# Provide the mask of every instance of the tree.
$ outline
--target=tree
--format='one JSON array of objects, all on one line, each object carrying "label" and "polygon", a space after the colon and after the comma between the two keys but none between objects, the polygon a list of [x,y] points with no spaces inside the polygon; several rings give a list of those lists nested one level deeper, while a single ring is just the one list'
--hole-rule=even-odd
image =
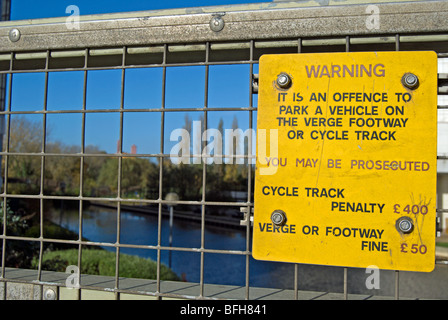
[{"label": "tree", "polygon": [[[104,165],[108,158],[103,156],[93,157],[89,156],[84,158],[84,162],[83,164],[84,168],[83,183],[83,195],[90,196],[95,196],[98,192],[99,185],[98,184],[98,177]],[[100,150],[98,146],[89,145],[85,147],[85,153],[90,154],[106,154],[106,152]]]},{"label": "tree", "polygon": [[226,167],[225,174],[223,180],[227,183],[234,186],[237,182],[238,174],[238,166],[236,163],[236,159],[235,157],[238,153],[239,148],[240,144],[240,137],[238,129],[238,121],[235,115],[232,124],[233,135],[232,140],[233,138],[233,144],[227,143],[233,147],[228,151],[232,157],[230,163]]},{"label": "tree", "polygon": [[[37,218],[37,208],[33,207],[34,203],[32,202],[25,203],[19,199],[9,200],[9,198],[5,205],[4,200],[0,204],[0,220],[1,224],[6,222],[7,226],[7,234],[10,236],[30,236],[26,234]],[[28,242],[24,241],[16,241],[6,240],[5,261],[5,266],[20,268],[30,268],[32,259],[38,250],[39,244],[33,241]],[[0,255],[2,255],[3,245],[0,245]],[[28,214],[31,210],[32,214]]]},{"label": "tree", "polygon": [[[40,186],[40,178],[41,156],[31,156],[27,155],[21,156],[16,156],[10,155],[8,158],[8,178],[11,182],[8,186],[8,193],[38,193]],[[9,145],[9,152],[26,153],[37,153],[41,152],[42,146],[42,124],[28,120],[25,116],[15,116],[11,118],[10,125],[9,144],[6,138],[8,137],[4,134],[4,146]],[[2,165],[4,165],[5,158],[2,156]]]},{"label": "tree", "polygon": [[[158,190],[158,170],[156,164],[147,159],[132,157],[122,157],[121,176],[121,196],[128,198],[147,198],[154,194],[154,191]],[[116,196],[118,191],[118,168],[119,162],[118,158],[107,158],[99,171],[96,182],[96,187],[98,188],[98,192],[102,193],[103,195]]]},{"label": "tree", "polygon": [[[71,157],[63,156],[59,157],[55,156],[45,157],[45,164],[44,189],[46,194],[56,194],[75,195],[79,195],[80,171],[81,161],[79,157]],[[47,153],[74,154],[80,150],[78,146],[68,146],[56,141],[57,142],[48,143],[46,149]]]}]

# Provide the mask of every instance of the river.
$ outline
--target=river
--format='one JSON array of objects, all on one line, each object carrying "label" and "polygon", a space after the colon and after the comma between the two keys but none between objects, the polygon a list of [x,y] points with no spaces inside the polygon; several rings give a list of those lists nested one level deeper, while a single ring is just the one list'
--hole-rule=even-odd
[{"label": "river", "polygon": [[[400,294],[410,297],[448,298],[448,265],[436,265],[436,269],[432,273],[400,272]],[[242,255],[214,253],[204,253],[204,283],[245,286],[246,264],[246,257]],[[157,245],[158,233],[158,216],[121,210],[120,244]],[[260,261],[249,257],[249,285],[255,287],[294,289],[294,264]],[[116,243],[117,238],[117,210],[93,206],[89,206],[83,213],[83,237],[96,242]],[[343,268],[339,267],[308,265],[299,264],[299,289],[304,290],[335,292],[343,292]],[[218,227],[205,225],[204,240],[206,249],[231,250],[246,251],[246,234],[245,230]],[[348,289],[350,293],[394,296],[394,271],[381,270],[380,289],[366,289],[365,283],[368,276],[364,269],[350,268],[348,274]],[[200,279],[200,253],[174,250],[171,256],[171,269],[186,281],[198,283]],[[199,223],[174,219],[172,234],[172,246],[183,248],[201,248],[201,231]],[[54,209],[47,216],[51,221],[77,233],[79,229],[79,210],[62,210]],[[121,253],[157,260],[157,250],[151,249],[120,248]],[[169,219],[163,217],[161,229],[161,246],[169,246]],[[169,251],[162,250],[161,263],[170,266]],[[107,250],[116,250],[112,247],[103,246]]]},{"label": "river", "polygon": [[[216,284],[245,285],[246,263],[246,257],[242,255],[214,253],[204,253],[204,282]],[[158,219],[157,215],[130,212],[121,210],[120,244],[157,245],[158,235]],[[93,206],[89,206],[83,213],[83,237],[96,242],[116,243],[117,238],[117,210]],[[291,283],[290,279],[283,281],[286,270],[288,268],[292,278],[295,271],[293,265],[272,262],[258,261],[250,257],[250,285],[265,287],[283,287]],[[209,226],[205,228],[204,241],[206,249],[246,251],[246,230]],[[171,254],[171,268],[177,274],[190,282],[200,282],[200,253],[173,250]],[[201,233],[200,224],[174,218],[172,234],[172,246],[183,248],[201,248]],[[52,210],[48,217],[51,221],[77,233],[79,229],[79,210],[59,210]],[[153,249],[120,248],[120,253],[135,255],[157,261],[157,251]],[[168,219],[163,218],[161,229],[161,246],[169,246],[169,240],[170,228]],[[170,251],[161,250],[161,263],[170,266]],[[272,279],[271,275],[277,269],[283,276],[278,279]],[[104,249],[114,251],[113,247],[103,246]]]}]

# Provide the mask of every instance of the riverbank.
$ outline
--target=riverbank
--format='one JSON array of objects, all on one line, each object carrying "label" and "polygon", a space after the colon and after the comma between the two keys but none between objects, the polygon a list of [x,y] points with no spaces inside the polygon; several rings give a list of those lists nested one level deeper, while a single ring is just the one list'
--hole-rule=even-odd
[{"label": "riverbank", "polygon": [[[111,276],[115,276],[116,270],[116,253],[98,248],[86,248],[82,250],[82,260],[80,273],[92,275]],[[157,262],[147,258],[142,258],[137,256],[120,253],[119,264],[119,269],[120,277],[146,279],[157,279]],[[67,249],[63,250],[57,250],[45,252],[42,258],[42,269],[48,271],[65,272],[67,267],[71,265],[77,266],[78,262],[78,249]],[[161,263],[160,268],[160,279],[176,281],[180,281],[182,279],[165,265]],[[39,261],[37,257],[33,259],[33,268],[37,270]]]},{"label": "riverbank", "polygon": [[[206,214],[204,218],[204,223],[209,226],[213,226],[237,229],[245,229],[247,226],[239,224],[242,219],[243,215],[241,212],[241,218],[235,216],[231,216],[221,215],[223,216],[208,215]],[[202,216],[200,212],[178,210],[175,206],[173,209],[173,218],[176,219],[184,220],[201,224],[202,222]],[[151,215],[158,216],[159,212],[158,208],[151,206],[129,205],[121,204],[120,208],[124,211],[128,211],[138,213]],[[112,209],[116,209],[118,207],[116,205],[109,203],[91,201],[89,205],[93,206]],[[170,213],[168,209],[162,207],[162,217],[169,218]]]},{"label": "riverbank", "polygon": [[[205,215],[204,219],[206,225],[228,228],[239,229],[245,229],[247,226],[239,224],[243,217],[241,212],[241,218],[234,216],[225,216]],[[441,236],[436,239],[436,261],[448,261],[448,233],[442,233]],[[158,216],[159,212],[158,208],[153,206],[127,205],[121,204],[121,210],[156,216]],[[189,221],[201,224],[202,220],[201,214],[190,210],[188,211],[176,210],[174,206],[173,213],[173,218],[183,220]],[[118,206],[108,203],[91,201],[90,205],[103,208],[116,209]],[[162,207],[162,217],[169,218],[170,213],[168,209]]]}]

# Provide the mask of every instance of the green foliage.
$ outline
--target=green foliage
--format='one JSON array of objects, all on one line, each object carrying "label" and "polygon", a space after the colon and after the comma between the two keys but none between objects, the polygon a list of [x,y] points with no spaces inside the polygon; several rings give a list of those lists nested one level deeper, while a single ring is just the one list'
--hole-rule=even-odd
[{"label": "green foliage", "polygon": [[[197,200],[202,198],[203,172],[203,164],[173,164],[170,159],[159,159],[156,163],[155,159],[123,156],[121,163],[121,172],[119,172],[119,157],[111,156],[86,157],[82,159],[78,157],[54,156],[45,158],[44,169],[44,195],[65,195],[78,196],[80,191],[80,169],[83,164],[83,195],[97,197],[120,197],[134,199],[157,199],[159,195],[159,176],[161,163],[163,168],[162,198],[169,192],[176,192],[181,200]],[[244,164],[213,164],[207,165],[207,198],[211,200],[233,200],[226,191],[243,191],[247,189],[247,172],[255,169],[248,164],[246,159]],[[9,155],[8,160],[8,194],[39,194],[41,187],[41,156],[17,156]],[[42,126],[24,117],[18,116],[11,119],[10,152],[27,152],[40,153],[42,148]],[[75,154],[80,152],[79,146],[69,146],[57,141],[45,144],[46,152],[57,154]],[[84,153],[91,154],[107,154],[97,146],[87,145]],[[191,120],[187,116],[184,127],[191,131]],[[118,195],[118,177],[121,173],[121,195]],[[224,130],[222,118],[217,129],[223,134]],[[232,124],[232,129],[239,128],[236,117]],[[238,143],[234,142],[234,150],[236,154]],[[240,138],[237,133],[236,142]],[[244,145],[245,153],[248,145]]]},{"label": "green foliage", "polygon": [[[78,234],[67,229],[59,226],[50,221],[46,220],[44,222],[43,234],[44,238],[51,239],[56,239],[77,240],[78,238]],[[36,238],[40,236],[40,228],[39,224],[34,224],[25,231],[25,236],[29,237]],[[58,244],[59,246],[62,244]]]},{"label": "green foliage", "polygon": [[[29,228],[31,224],[32,215],[27,216],[26,211],[22,208],[11,208],[10,204],[7,202],[5,209],[3,200],[0,205],[0,217],[2,228],[5,221],[6,223],[6,234],[10,236],[23,236]],[[33,254],[36,250],[37,244],[33,242],[19,241],[12,241],[8,240],[6,243],[6,252],[5,265],[11,267],[17,267],[28,268],[30,267]],[[0,254],[2,254],[3,246],[0,246]]]},{"label": "green foliage", "polygon": [[28,225],[26,220],[22,219],[22,216],[18,214],[15,214],[13,210],[10,207],[8,203],[7,202],[6,209],[5,211],[4,205],[4,201],[3,200],[0,204],[0,220],[2,225],[3,225],[5,213],[6,213],[6,215],[7,231],[8,235],[15,235],[15,236],[23,234],[23,232],[27,229]]},{"label": "green foliage", "polygon": [[448,248],[448,242],[438,242],[437,241],[436,246]]},{"label": "green foliage", "polygon": [[[11,236],[24,236],[32,238],[40,237],[40,223],[37,215],[27,215],[27,212],[34,211],[33,204],[29,202],[18,201],[10,203],[9,200],[4,211],[4,202],[0,202],[0,220],[3,224],[6,210],[7,234]],[[39,242],[29,241],[8,241],[6,243],[6,257],[5,266],[10,267],[36,269],[38,265]],[[45,249],[41,269],[65,272],[67,265],[77,265],[78,257],[78,250],[71,245],[63,243],[47,243]],[[82,268],[81,272],[86,274],[115,276],[115,253],[104,250],[84,249],[82,253]],[[156,263],[151,260],[124,254],[120,254],[120,276],[125,277],[152,279],[156,279]],[[78,234],[48,221],[44,220],[43,237],[49,239],[78,239]],[[176,274],[166,266],[161,265],[161,280],[179,280]],[[0,246],[0,256],[2,247]]]},{"label": "green foliage", "polygon": [[[116,256],[114,252],[104,250],[90,249],[83,249],[82,252],[81,274],[115,276],[115,262]],[[119,269],[120,277],[148,279],[156,279],[157,275],[157,265],[154,261],[131,255],[124,254],[120,254]],[[78,249],[69,249],[67,250],[61,250],[46,252],[43,256],[42,268],[46,270],[65,272],[67,265],[77,265],[78,261]],[[178,281],[179,277],[169,268],[162,264],[160,270],[160,278],[163,280],[173,280]],[[34,258],[33,263],[37,266],[38,261]]]}]

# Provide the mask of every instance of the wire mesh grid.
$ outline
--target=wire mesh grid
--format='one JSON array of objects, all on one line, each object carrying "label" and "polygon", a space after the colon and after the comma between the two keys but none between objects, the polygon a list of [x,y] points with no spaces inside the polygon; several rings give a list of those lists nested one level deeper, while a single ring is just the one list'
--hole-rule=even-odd
[{"label": "wire mesh grid", "polygon": [[[115,252],[113,285],[108,289],[113,291],[119,300],[120,293],[131,292],[121,288],[120,257],[123,251],[129,249],[146,250],[156,253],[156,268],[155,291],[138,293],[159,297],[185,297],[179,294],[163,292],[162,283],[162,258],[165,253],[180,252],[189,252],[198,260],[197,269],[199,287],[194,298],[207,298],[205,291],[207,272],[206,257],[212,259],[218,255],[241,257],[245,262],[232,272],[244,275],[245,298],[250,299],[251,277],[251,226],[249,222],[243,226],[244,247],[237,249],[216,249],[208,246],[206,236],[208,209],[220,207],[237,209],[250,213],[253,206],[253,184],[254,172],[249,160],[255,157],[249,148],[244,155],[223,155],[231,161],[243,157],[245,169],[243,183],[244,199],[219,201],[208,197],[211,182],[208,178],[212,169],[205,161],[207,157],[201,154],[192,154],[191,159],[202,159],[195,165],[199,168],[200,190],[192,199],[167,200],[166,196],[174,182],[165,180],[170,159],[168,137],[172,115],[194,113],[200,116],[201,131],[211,127],[210,123],[215,113],[234,114],[246,121],[245,129],[256,129],[256,86],[258,58],[265,53],[292,53],[334,51],[361,51],[371,47],[351,45],[356,42],[348,36],[342,38],[322,41],[318,39],[285,39],[282,46],[268,47],[254,40],[236,44],[206,42],[192,46],[165,44],[149,47],[141,54],[141,49],[132,47],[112,48],[102,52],[94,48],[73,51],[74,59],[58,58],[58,51],[48,50],[37,55],[11,52],[3,61],[2,75],[6,75],[6,108],[1,113],[4,118],[4,143],[2,154],[4,178],[2,194],[3,206],[2,250],[1,279],[8,279],[8,243],[24,242],[37,251],[35,265],[37,282],[41,281],[44,268],[44,255],[49,244],[62,244],[77,249],[77,268],[82,269],[84,251],[91,247],[103,247]],[[162,228],[167,205],[195,206],[200,227],[199,240],[196,246],[170,246],[161,238],[166,235]],[[122,216],[128,205],[137,204],[156,207],[157,226],[155,242],[148,244],[127,242],[122,239]],[[70,239],[47,237],[45,226],[46,209],[53,200],[77,203],[77,237]],[[155,86],[160,93],[160,99],[153,105],[127,107],[127,78],[133,71],[142,69],[159,71]],[[112,220],[115,230],[113,237],[106,241],[93,241],[84,239],[85,207],[92,202],[111,206],[115,216]],[[233,75],[233,80],[246,85],[243,89],[247,103],[243,106],[210,106],[210,87],[215,86],[223,91],[229,80],[218,71],[211,74],[211,69],[220,66],[245,66],[245,72]],[[202,79],[196,87],[202,95],[199,104],[186,106],[167,105],[172,96],[185,91],[168,88],[168,78],[172,70],[181,70],[183,67],[201,74]],[[153,177],[157,182],[157,189],[138,198],[126,194],[124,181],[130,171],[125,168],[131,159],[151,159],[156,172]],[[35,201],[37,210],[38,228],[34,236],[11,234],[8,217],[8,202],[12,199]],[[77,72],[82,81],[69,89],[82,91],[78,98],[79,108],[50,106],[50,78],[57,73],[70,73]],[[76,123],[80,141],[79,149],[59,150],[52,145],[49,136],[50,123],[61,116],[66,116]],[[126,117],[133,114],[138,118],[150,115],[146,120],[150,123],[148,139],[159,141],[156,151],[153,147],[148,153],[124,152],[131,145],[126,139],[126,130],[133,127],[134,122],[126,122]],[[110,167],[115,179],[111,186],[114,192],[106,192],[86,190],[86,179],[95,159],[113,159],[115,163]],[[53,166],[55,159],[69,160],[75,164],[76,178],[72,184],[78,186],[69,193],[61,183],[53,188],[60,192],[49,192],[48,186],[50,182],[48,167]],[[118,139],[116,152],[104,152],[89,145],[92,140],[91,127],[104,122],[115,129]],[[36,106],[22,109],[16,105],[14,99],[20,100],[20,95],[32,95],[32,92],[24,92],[14,83],[24,74],[33,74],[41,77],[40,84],[36,86]],[[13,185],[18,179],[10,174],[18,159],[29,159],[24,172],[33,172],[36,180],[21,182],[34,188],[11,192]],[[105,104],[91,108],[89,104],[90,94],[97,95],[101,88],[110,85],[106,80],[110,77],[118,77],[119,81],[109,87],[103,98],[114,94],[119,102],[115,107]],[[37,120],[39,135],[13,137],[20,131],[20,120],[23,115]],[[382,50],[401,50],[400,34],[385,36],[393,40],[385,44],[384,37],[379,43],[372,41],[369,45]],[[99,87],[89,90],[90,80],[97,73],[114,72],[100,79]],[[294,298],[298,299],[299,275],[299,265],[295,264],[293,278]],[[20,149],[17,144],[33,137],[38,144]],[[343,293],[348,298],[348,268],[344,268]],[[395,297],[399,298],[399,271],[395,275]],[[197,80],[177,79],[176,89],[187,85],[189,81]],[[421,44],[414,44],[404,49],[412,50]],[[237,225],[243,217],[242,213],[238,216]],[[207,141],[202,141],[201,151],[205,146]],[[137,89],[139,94],[143,94],[145,90]],[[21,125],[30,126],[30,122],[25,122]],[[40,80],[30,80],[34,85]],[[85,287],[81,276],[81,288]],[[180,71],[176,78],[183,77]],[[224,92],[229,96],[235,92]],[[106,135],[114,136],[109,130]]]},{"label": "wire mesh grid", "polygon": [[[9,198],[32,199],[39,201],[39,231],[36,238],[8,235],[7,223],[3,224],[2,277],[5,277],[6,258],[8,254],[6,247],[7,241],[30,241],[39,243],[37,281],[41,280],[42,262],[46,243],[62,243],[78,246],[78,268],[81,270],[83,246],[98,246],[114,248],[116,253],[114,290],[119,291],[120,249],[127,248],[155,250],[157,254],[157,288],[155,294],[160,294],[160,280],[161,252],[174,250],[200,253],[200,291],[197,296],[203,296],[204,272],[204,253],[230,254],[229,250],[206,249],[204,235],[206,206],[242,206],[251,207],[252,171],[247,169],[247,181],[248,197],[246,202],[228,202],[208,201],[204,191],[196,201],[188,200],[180,200],[175,202],[164,200],[163,182],[164,178],[164,168],[169,156],[165,146],[165,118],[168,113],[183,112],[203,112],[203,126],[207,128],[208,102],[208,89],[209,67],[214,64],[208,61],[210,46],[206,44],[205,61],[191,64],[170,64],[166,63],[168,48],[167,44],[163,46],[162,62],[144,67],[162,69],[161,105],[154,108],[144,109],[125,109],[124,101],[125,81],[125,72],[133,67],[126,64],[126,54],[122,54],[122,65],[105,69],[101,68],[89,67],[90,52],[86,48],[84,66],[78,69],[83,72],[82,105],[81,110],[49,110],[48,105],[49,83],[49,74],[57,71],[49,69],[50,51],[47,51],[44,68],[35,72],[43,73],[44,77],[42,110],[31,111],[15,111],[12,103],[15,77],[29,70],[14,72],[13,59],[8,74],[8,97],[7,108],[3,113],[6,117],[6,141],[3,154],[5,178],[3,188],[3,204],[6,209]],[[185,205],[198,205],[201,209],[201,236],[200,245],[196,248],[170,247],[162,244],[162,208],[165,203]],[[166,108],[166,77],[167,69],[176,66],[204,66],[204,101],[202,107],[180,108]],[[158,205],[158,220],[157,243],[150,245],[125,244],[120,241],[122,204],[136,203]],[[123,153],[123,127],[125,114],[134,112],[160,115],[160,150],[156,153]],[[130,199],[122,196],[123,162],[136,157],[141,158],[155,158],[158,168],[158,190],[156,199]],[[45,210],[48,200],[79,201],[79,238],[75,240],[51,239],[45,236],[44,224]],[[89,201],[112,203],[116,206],[116,240],[109,242],[99,242],[82,240],[84,205]],[[56,114],[81,115],[81,145],[80,152],[72,153],[56,153],[48,151],[47,132],[48,118]],[[88,110],[87,105],[87,93],[89,72],[100,70],[115,70],[121,72],[120,87],[120,107],[115,109],[109,108]],[[112,154],[90,152],[86,146],[86,126],[87,116],[105,114],[119,116],[119,128],[117,152]],[[95,197],[87,196],[84,189],[86,165],[87,159],[96,157],[116,160],[116,196],[104,197]],[[71,158],[79,164],[79,193],[71,195],[49,195],[46,191],[46,166],[51,165],[51,158]],[[13,194],[9,193],[11,182],[8,174],[11,161],[13,157],[32,157],[40,160],[39,181],[35,181],[38,187],[37,194]],[[41,117],[41,133],[39,150],[17,150],[13,144],[17,141],[10,139],[11,119],[20,115],[33,115],[33,117]],[[249,128],[252,128],[254,110],[252,92],[249,92],[249,107],[214,108],[212,112],[241,110],[249,113]],[[246,269],[248,273],[248,260],[250,255],[249,242],[250,227],[246,226],[246,250],[232,250],[231,255],[240,255],[246,258]],[[248,64],[250,70],[246,78],[247,85],[251,87],[254,61],[251,57],[250,59],[241,63]],[[202,164],[202,190],[206,190],[207,165],[205,160]],[[127,52],[127,48],[123,48],[123,52]]]}]

